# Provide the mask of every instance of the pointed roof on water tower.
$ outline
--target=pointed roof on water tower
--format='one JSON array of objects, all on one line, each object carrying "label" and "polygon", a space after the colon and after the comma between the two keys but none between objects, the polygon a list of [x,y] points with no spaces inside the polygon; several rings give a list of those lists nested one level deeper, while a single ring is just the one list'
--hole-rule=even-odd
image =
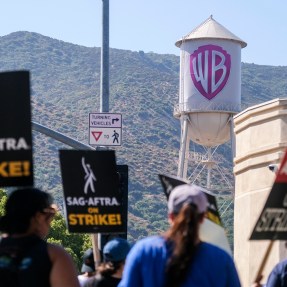
[{"label": "pointed roof on water tower", "polygon": [[241,45],[241,49],[247,46],[247,43],[242,40],[224,27],[221,24],[214,20],[212,15],[197,27],[190,32],[190,33],[183,37],[174,44],[178,47],[180,47],[182,43],[182,42],[187,41],[199,39],[224,39],[232,41],[237,42]]}]

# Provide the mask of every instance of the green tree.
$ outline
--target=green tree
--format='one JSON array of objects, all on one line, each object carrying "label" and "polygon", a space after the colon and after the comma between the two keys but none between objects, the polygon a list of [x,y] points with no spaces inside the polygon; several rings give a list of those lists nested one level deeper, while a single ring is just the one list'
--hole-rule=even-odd
[{"label": "green tree", "polygon": [[7,200],[7,194],[5,190],[1,189],[0,190],[0,216],[3,216],[4,214],[4,207]]},{"label": "green tree", "polygon": [[85,250],[92,246],[91,239],[88,234],[83,234],[69,233],[67,229],[65,219],[59,212],[55,217],[51,224],[50,232],[48,238],[48,242],[58,244],[64,247],[68,253],[72,256],[79,269],[82,262],[82,256]]}]

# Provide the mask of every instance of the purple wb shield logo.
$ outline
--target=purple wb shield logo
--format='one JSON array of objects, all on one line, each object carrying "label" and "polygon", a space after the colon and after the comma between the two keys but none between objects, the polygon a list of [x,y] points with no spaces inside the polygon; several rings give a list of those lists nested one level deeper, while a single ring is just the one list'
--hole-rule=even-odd
[{"label": "purple wb shield logo", "polygon": [[194,84],[197,89],[203,96],[209,100],[213,99],[224,87],[226,84],[230,74],[231,64],[231,56],[222,47],[210,44],[208,45],[201,46],[190,55],[190,71],[192,80]]}]

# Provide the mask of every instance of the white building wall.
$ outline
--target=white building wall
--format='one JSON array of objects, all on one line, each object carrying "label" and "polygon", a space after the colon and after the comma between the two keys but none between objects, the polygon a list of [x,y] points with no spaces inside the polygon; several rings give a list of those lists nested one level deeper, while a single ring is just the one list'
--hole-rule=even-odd
[{"label": "white building wall", "polygon": [[[287,99],[276,99],[247,109],[234,117],[236,148],[236,157],[234,161],[235,187],[234,218],[234,258],[239,272],[243,287],[250,287],[255,278],[260,265],[264,256],[269,241],[249,241],[250,236],[256,222],[261,212],[275,179],[275,174],[270,171],[268,167],[269,164],[280,163],[287,146]],[[287,257],[287,251],[285,247],[285,242],[277,241],[274,245],[263,272],[264,277],[262,282],[266,282],[268,275],[275,264]]]}]

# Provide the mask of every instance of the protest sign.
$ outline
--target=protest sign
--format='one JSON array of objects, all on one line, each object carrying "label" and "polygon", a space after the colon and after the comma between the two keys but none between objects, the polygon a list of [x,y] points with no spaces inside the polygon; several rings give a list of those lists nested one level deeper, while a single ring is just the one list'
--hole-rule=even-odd
[{"label": "protest sign", "polygon": [[0,73],[0,98],[1,102],[0,107],[0,181],[0,187],[11,186],[33,186],[32,142],[31,119],[30,94],[30,88],[29,71],[19,71],[17,72],[10,72]]},{"label": "protest sign", "polygon": [[[231,255],[231,250],[226,236],[224,228],[222,226],[218,210],[215,196],[210,192],[203,188],[202,188],[205,193],[207,197],[209,206],[206,215],[206,219],[201,226],[199,235],[201,240],[214,244],[220,247],[226,251]],[[171,192],[176,186],[184,184],[190,184],[188,180],[168,175],[158,174],[163,187],[166,196],[168,201],[169,196]]]},{"label": "protest sign", "polygon": [[283,159],[281,162],[279,170],[277,172],[275,180],[267,199],[262,211],[260,215],[250,236],[250,240],[270,240],[268,247],[265,252],[263,259],[258,269],[254,282],[259,283],[263,277],[262,273],[271,251],[273,245],[275,240],[287,240],[287,172],[287,152],[286,150]]},{"label": "protest sign", "polygon": [[275,179],[275,180],[263,209],[256,223],[251,235],[250,240],[287,240],[287,154],[286,151]]},{"label": "protest sign", "polygon": [[120,175],[117,170],[114,151],[66,150],[60,150],[60,158],[64,195],[65,210],[68,228],[69,232],[86,233],[117,233],[126,232],[127,216],[127,205],[124,201],[122,190],[120,187]]}]

